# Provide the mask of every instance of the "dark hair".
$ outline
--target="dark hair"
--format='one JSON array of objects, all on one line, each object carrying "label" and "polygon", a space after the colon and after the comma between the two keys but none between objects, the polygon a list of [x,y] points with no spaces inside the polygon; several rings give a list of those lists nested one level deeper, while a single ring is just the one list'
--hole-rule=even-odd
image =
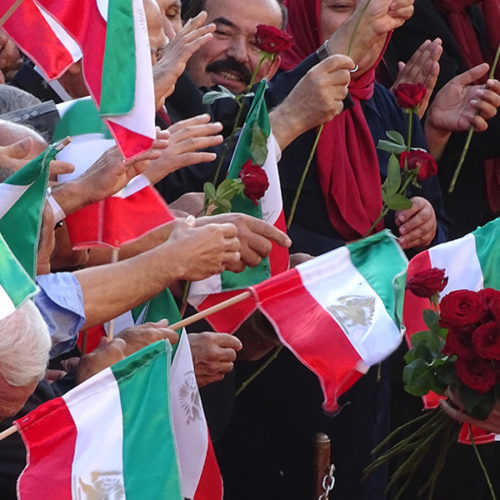
[{"label": "dark hair", "polygon": [[[206,6],[206,0],[182,0],[182,6],[181,15],[183,23],[199,14]],[[282,14],[282,24],[281,28],[285,30],[286,26],[288,17],[288,13],[287,9],[285,5],[283,5],[283,0],[276,0],[280,7]]]}]

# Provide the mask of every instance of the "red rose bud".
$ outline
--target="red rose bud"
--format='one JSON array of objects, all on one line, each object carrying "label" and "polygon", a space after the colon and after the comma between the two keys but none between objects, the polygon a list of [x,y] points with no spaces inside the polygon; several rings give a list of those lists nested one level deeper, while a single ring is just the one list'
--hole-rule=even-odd
[{"label": "red rose bud", "polygon": [[410,290],[413,294],[419,297],[430,298],[437,293],[443,290],[448,282],[448,278],[444,276],[445,270],[437,268],[431,268],[431,269],[420,272],[416,274],[411,278],[408,281],[406,285],[406,289]]},{"label": "red rose bud", "polygon": [[495,385],[496,381],[496,373],[490,361],[485,360],[478,358],[459,358],[455,363],[455,367],[457,375],[463,384],[481,394],[485,393]]},{"label": "red rose bud", "polygon": [[250,199],[253,203],[257,205],[258,200],[262,198],[269,185],[267,174],[260,166],[253,164],[249,159],[242,167],[239,176],[245,187],[244,193],[246,197]]},{"label": "red rose bud", "polygon": [[413,109],[421,105],[427,93],[427,89],[425,85],[421,83],[414,84],[402,83],[397,86],[394,90],[394,94],[396,98],[399,105],[404,109]]},{"label": "red rose bud", "polygon": [[475,352],[472,339],[472,334],[469,330],[450,329],[446,336],[446,342],[441,352],[446,355],[456,355],[460,357],[469,357],[473,356]]},{"label": "red rose bud", "polygon": [[479,326],[472,334],[472,341],[476,354],[480,357],[486,359],[500,360],[500,323],[493,321],[491,321]]},{"label": "red rose bud", "polygon": [[421,182],[437,174],[438,167],[432,155],[423,150],[417,149],[409,152],[405,151],[401,153],[400,160],[400,165],[403,169],[406,161],[407,166],[410,170],[414,170],[418,169],[417,180]]},{"label": "red rose bud", "polygon": [[255,38],[255,43],[260,50],[272,54],[277,54],[286,50],[293,45],[293,37],[288,33],[273,26],[259,24],[257,30]]},{"label": "red rose bud", "polygon": [[484,302],[485,306],[489,311],[492,318],[493,318],[498,322],[500,322],[500,291],[495,290],[491,288],[487,288],[480,291],[479,293]]}]

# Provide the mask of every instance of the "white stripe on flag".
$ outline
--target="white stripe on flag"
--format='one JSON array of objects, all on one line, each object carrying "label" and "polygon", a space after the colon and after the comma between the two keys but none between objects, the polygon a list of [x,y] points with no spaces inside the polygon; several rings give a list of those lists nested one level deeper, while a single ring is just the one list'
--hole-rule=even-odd
[{"label": "white stripe on flag", "polygon": [[32,184],[25,186],[15,185],[4,183],[0,183],[0,220],[11,208],[22,196],[29,188]]},{"label": "white stripe on flag", "polygon": [[142,0],[133,0],[134,24],[134,30],[136,53],[136,66],[135,99],[134,105],[131,111],[126,115],[118,117],[106,117],[110,121],[136,133],[155,139],[155,127],[154,90],[149,40],[146,21],[143,4]]},{"label": "white stripe on flag", "polygon": [[465,289],[477,291],[483,288],[483,275],[476,251],[475,239],[472,233],[465,236],[465,237],[455,240],[433,247],[428,250],[431,266],[446,270],[446,275],[448,279],[447,285],[441,294],[442,297],[454,290]]},{"label": "white stripe on flag", "polygon": [[82,53],[79,46],[76,42],[63,27],[60,23],[55,20],[50,14],[46,12],[44,8],[38,4],[37,0],[34,0],[34,4],[38,9],[45,20],[66,49],[71,55],[73,57],[73,61],[76,62],[82,58]]},{"label": "white stripe on flag", "polygon": [[268,153],[265,164],[262,167],[268,176],[269,186],[261,200],[262,219],[270,225],[274,225],[278,219],[283,209],[279,175],[277,167],[277,164],[281,157],[281,151],[277,142],[272,133],[271,133],[267,140]]},{"label": "white stripe on flag", "polygon": [[113,196],[122,198],[126,198],[131,196],[141,190],[151,185],[149,179],[145,175],[141,174],[130,180],[128,184],[120,191]]},{"label": "white stripe on flag", "polygon": [[171,368],[171,376],[170,391],[173,425],[179,462],[179,469],[181,480],[182,495],[187,498],[193,498],[199,483],[208,449],[208,441],[207,426],[196,381],[187,333],[182,333]]},{"label": "white stripe on flag", "polygon": [[15,311],[16,307],[3,287],[0,284],[0,320],[6,317]]},{"label": "white stripe on flag", "polygon": [[[297,269],[301,275],[304,286],[310,294],[325,310],[329,312],[345,333],[348,339],[366,364],[365,369],[385,359],[401,341],[401,334],[386,310],[382,300],[352,263],[349,251],[345,246],[299,265]],[[362,321],[365,318],[354,318],[361,321],[352,321],[349,317],[349,300],[367,299],[362,312],[370,321]],[[371,326],[376,324],[376,330]],[[361,315],[361,310],[356,313]]]},{"label": "white stripe on flag", "polygon": [[[87,494],[84,490],[85,485],[91,485],[97,480],[92,475],[92,471],[105,479],[107,475],[110,480],[123,484],[123,454],[122,450],[123,436],[123,427],[119,388],[111,370],[108,368],[80,385],[78,391],[72,391],[63,397],[74,420],[77,431],[72,476],[73,498],[87,498]],[[87,398],[81,397],[86,385],[93,386]],[[92,409],[88,405],[88,398],[92,398]],[[116,498],[122,498],[118,490]]]},{"label": "white stripe on flag", "polygon": [[62,174],[58,175],[58,182],[68,182],[73,180],[80,176],[87,170],[99,159],[101,155],[116,144],[115,139],[105,139],[102,133],[96,133],[92,134],[85,134],[72,137],[70,144],[57,154],[56,158],[57,160],[69,162],[75,166],[75,172],[68,174]]}]

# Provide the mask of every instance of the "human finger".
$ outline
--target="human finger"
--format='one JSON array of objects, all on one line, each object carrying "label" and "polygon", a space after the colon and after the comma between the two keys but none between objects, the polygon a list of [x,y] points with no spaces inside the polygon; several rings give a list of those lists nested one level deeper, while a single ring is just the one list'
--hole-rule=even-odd
[{"label": "human finger", "polygon": [[243,346],[241,340],[233,335],[225,333],[217,333],[216,340],[219,346],[225,348],[230,348],[236,351],[241,350]]},{"label": "human finger", "polygon": [[75,168],[73,164],[64,161],[58,160],[51,160],[49,167],[49,175],[54,176],[62,174],[68,174],[74,172]]},{"label": "human finger", "polygon": [[188,126],[203,124],[206,124],[210,122],[211,118],[210,114],[205,113],[183,120],[181,120],[171,125],[167,129],[171,134],[183,129]]},{"label": "human finger", "polygon": [[185,125],[185,126],[179,129],[175,130],[172,134],[171,140],[176,142],[180,142],[186,139],[206,136],[210,136],[218,134],[222,131],[223,125],[219,122],[215,122],[213,123],[205,123]]},{"label": "human finger", "polygon": [[459,85],[466,86],[471,84],[485,75],[489,69],[489,65],[487,63],[483,63],[470,69],[461,74],[454,78],[455,83],[458,83]]}]

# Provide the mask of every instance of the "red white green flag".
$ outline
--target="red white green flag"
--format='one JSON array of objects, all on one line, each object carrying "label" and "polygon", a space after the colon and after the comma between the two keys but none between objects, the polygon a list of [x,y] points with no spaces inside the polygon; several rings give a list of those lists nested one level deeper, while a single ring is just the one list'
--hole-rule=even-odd
[{"label": "red white green flag", "polygon": [[62,397],[50,401],[15,422],[27,448],[28,463],[18,481],[18,496],[20,500],[79,500],[83,498],[125,498],[129,500],[168,499],[182,500],[174,437],[171,425],[171,412],[169,396],[171,348],[168,342],[162,341],[148,346],[84,382]]},{"label": "red white green flag", "polygon": [[401,280],[407,265],[407,259],[393,235],[386,230],[352,244],[339,248],[301,264],[252,288],[260,309],[273,325],[283,344],[291,350],[300,361],[318,376],[324,393],[324,407],[326,411],[334,411],[337,406],[337,398],[353,384],[371,366],[384,360],[399,346],[402,336],[397,312],[403,295],[403,284]]},{"label": "red white green flag", "polygon": [[[500,289],[500,217],[463,237],[431,248],[412,258],[408,268],[407,279],[411,278],[417,273],[435,267],[445,270],[445,274],[448,278],[448,283],[439,296],[443,297],[454,290],[464,289],[476,291],[486,288]],[[423,310],[428,308],[428,299],[417,297],[407,289],[405,293],[403,319],[406,330],[406,340],[411,346],[411,335],[427,329],[422,316]],[[500,436],[496,436],[481,429],[475,427],[474,434],[476,443],[485,443],[500,440]],[[437,406],[441,397],[434,393],[430,393],[423,398],[425,408],[432,408]],[[468,426],[463,426],[459,441],[470,445],[468,434]]]},{"label": "red white green flag", "polygon": [[[17,26],[29,14],[31,21],[35,18],[36,34],[30,29],[6,29],[20,47],[28,53],[37,52],[37,62],[47,75],[58,73],[70,60],[71,49],[60,34],[50,27],[54,23],[60,27],[59,31],[67,33],[80,48],[83,55],[83,72],[87,86],[100,114],[111,131],[125,157],[130,158],[150,148],[155,136],[154,117],[155,111],[153,79],[147,28],[142,0],[82,0],[78,2],[62,2],[58,0],[24,0],[28,3],[21,10],[17,9],[11,17],[9,26]],[[39,43],[49,55],[53,48],[61,54],[64,62],[59,63],[36,49]],[[49,25],[39,9],[54,21]],[[12,2],[2,1],[4,13]],[[47,25],[53,32],[53,36],[47,38]],[[20,24],[25,27],[31,24]]]},{"label": "red white green flag", "polygon": [[[257,89],[234,153],[227,177],[231,179],[237,178],[243,165],[250,159],[255,163],[260,164],[267,175],[269,186],[257,205],[245,196],[236,196],[232,201],[232,211],[245,213],[261,219],[283,231],[286,231],[277,163],[280,157],[281,152],[271,131],[265,97],[266,81],[262,81]],[[189,301],[196,309],[202,311],[231,297],[247,287],[261,282],[288,269],[289,265],[288,250],[273,243],[271,254],[256,267],[252,268],[248,267],[241,273],[224,272],[202,281],[191,283]],[[227,311],[211,315],[207,319],[216,331],[231,333],[237,330],[256,308],[251,302],[245,301]],[[254,136],[256,130],[267,138],[267,154],[260,162]]]},{"label": "red white green flag", "polygon": [[[140,237],[159,226],[174,219],[166,203],[144,175],[139,175],[130,181],[126,187],[116,194],[82,209],[66,218],[67,228],[73,248],[87,248],[99,246],[107,246],[117,248]],[[54,134],[54,138],[72,137],[71,143],[57,155],[57,159],[71,163],[75,166],[75,173],[68,175],[60,176],[59,180],[63,182],[69,181],[83,174],[104,152],[115,144],[99,116],[94,104],[90,98],[84,98],[57,105],[61,117]]]}]

